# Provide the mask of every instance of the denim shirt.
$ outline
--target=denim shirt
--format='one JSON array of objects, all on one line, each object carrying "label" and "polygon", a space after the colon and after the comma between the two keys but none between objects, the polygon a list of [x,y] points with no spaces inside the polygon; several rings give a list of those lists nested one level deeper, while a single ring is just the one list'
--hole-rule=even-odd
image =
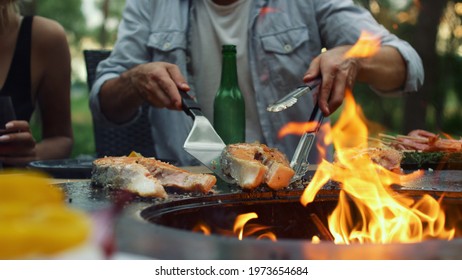
[{"label": "denim shirt", "polygon": [[[291,108],[279,113],[271,113],[266,110],[267,106],[282,97],[302,83],[302,78],[312,59],[321,53],[322,48],[330,49],[336,46],[354,44],[359,38],[361,31],[366,30],[380,37],[383,45],[395,47],[401,54],[407,65],[407,79],[403,88],[391,94],[396,95],[418,91],[423,82],[424,75],[421,59],[413,48],[406,42],[396,37],[375,21],[368,11],[355,5],[350,0],[253,0],[248,31],[249,41],[248,47],[250,68],[256,98],[257,108],[265,140],[268,146],[277,148],[291,158],[299,141],[300,136],[292,135],[279,139],[278,132],[287,122],[307,122],[313,106],[312,96],[305,96]],[[95,120],[110,126],[114,126],[101,112],[99,104],[98,93],[104,82],[139,64],[156,61],[162,61],[177,64],[191,87],[191,95],[201,94],[195,92],[193,74],[189,65],[189,34],[188,30],[190,9],[194,9],[189,0],[127,0],[122,20],[119,26],[118,38],[110,57],[98,65],[96,80],[91,92],[90,105]],[[183,150],[183,145],[192,125],[192,119],[183,112],[151,107],[149,113],[156,153],[159,158],[177,159],[181,165],[194,165],[199,163]],[[313,151],[310,156],[310,163],[319,162],[319,156]],[[320,145],[323,134],[317,138]]]}]

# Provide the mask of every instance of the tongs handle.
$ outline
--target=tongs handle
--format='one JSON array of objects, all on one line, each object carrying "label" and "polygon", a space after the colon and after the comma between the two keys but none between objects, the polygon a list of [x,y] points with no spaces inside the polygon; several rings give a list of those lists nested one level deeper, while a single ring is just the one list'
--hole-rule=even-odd
[{"label": "tongs handle", "polygon": [[304,85],[305,86],[310,88],[310,90],[312,90],[318,86],[322,83],[322,79],[320,77],[318,78],[317,78],[309,82]]},{"label": "tongs handle", "polygon": [[308,93],[311,92],[317,87],[321,84],[321,78],[317,78],[317,79],[311,81],[305,84],[298,87],[294,90],[289,93],[285,96],[267,107],[267,111],[272,112],[279,112],[285,110],[290,107],[297,103],[299,98]]},{"label": "tongs handle", "polygon": [[318,86],[321,84],[322,80],[321,78],[316,78],[316,79],[309,82],[296,88],[296,89],[287,95],[287,97],[294,98],[299,98],[307,93],[311,92],[312,91]]},{"label": "tongs handle", "polygon": [[316,78],[316,79],[309,82],[305,84],[300,86],[293,92],[292,93],[292,98],[296,98],[297,99],[306,94],[312,91],[323,82],[321,78]]},{"label": "tongs handle", "polygon": [[294,169],[295,173],[291,180],[291,183],[300,179],[305,175],[308,170],[308,164],[309,166],[308,157],[310,152],[316,135],[320,128],[324,117],[317,103],[316,103],[311,114],[309,121],[311,123],[316,121],[316,126],[311,130],[304,133],[301,138],[298,144],[293,157],[290,164],[293,169]]},{"label": "tongs handle", "polygon": [[308,132],[318,132],[321,126],[322,122],[324,118],[322,111],[319,108],[318,103],[316,103],[313,108],[313,110],[310,116],[309,121],[310,122],[316,122],[316,125],[314,129]]},{"label": "tongs handle", "polygon": [[181,94],[182,107],[183,111],[188,115],[194,120],[197,116],[203,116],[203,114],[199,105],[191,96],[184,91],[180,90],[179,89],[180,96]]}]

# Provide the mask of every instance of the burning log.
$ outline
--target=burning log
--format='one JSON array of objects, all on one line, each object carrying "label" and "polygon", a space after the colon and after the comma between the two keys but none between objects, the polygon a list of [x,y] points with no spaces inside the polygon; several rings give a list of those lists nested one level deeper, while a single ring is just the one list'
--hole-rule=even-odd
[{"label": "burning log", "polygon": [[313,212],[310,216],[315,225],[319,231],[319,232],[324,240],[333,241],[334,241],[334,237],[333,236],[330,232],[325,226],[318,216],[314,213]]}]

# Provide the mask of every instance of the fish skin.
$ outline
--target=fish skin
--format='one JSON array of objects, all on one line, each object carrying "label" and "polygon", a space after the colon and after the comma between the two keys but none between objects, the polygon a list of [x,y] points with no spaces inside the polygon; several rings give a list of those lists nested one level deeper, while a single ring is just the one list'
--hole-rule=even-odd
[{"label": "fish skin", "polygon": [[189,192],[197,192],[208,193],[215,185],[217,180],[215,176],[210,174],[199,174],[190,172],[170,164],[161,161],[154,158],[136,157],[123,157],[107,157],[96,159],[93,163],[92,177],[91,180],[93,184],[105,187],[118,188],[124,188],[142,196],[146,196],[166,198],[168,195],[163,187],[171,187],[180,189]]}]

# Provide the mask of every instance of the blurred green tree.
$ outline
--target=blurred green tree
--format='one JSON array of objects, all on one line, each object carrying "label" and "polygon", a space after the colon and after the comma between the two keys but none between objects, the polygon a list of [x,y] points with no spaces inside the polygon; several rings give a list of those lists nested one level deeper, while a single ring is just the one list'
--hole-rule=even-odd
[{"label": "blurred green tree", "polygon": [[125,0],[97,0],[96,5],[101,9],[103,17],[102,23],[99,29],[99,42],[102,48],[107,48],[111,46],[115,41],[117,34],[117,27],[120,20],[124,4],[125,6]]},{"label": "blurred green tree", "polygon": [[72,41],[77,42],[84,36],[87,34],[85,17],[81,9],[82,4],[82,0],[68,0],[64,1],[46,0],[23,0],[22,5],[23,14],[35,14],[56,20],[61,24],[69,35]]},{"label": "blurred green tree", "polygon": [[[376,19],[388,29],[411,44],[417,51],[422,58],[425,74],[425,80],[424,85],[418,93],[401,98],[386,98],[374,95],[371,90],[366,87],[359,85],[355,91],[355,95],[365,112],[366,116],[370,116],[372,120],[381,124],[388,130],[397,133],[406,133],[414,129],[425,129],[438,132],[443,130],[449,133],[460,133],[462,130],[460,125],[455,125],[455,118],[460,118],[462,114],[448,115],[448,105],[460,99],[458,94],[448,102],[448,95],[451,91],[462,92],[455,75],[460,72],[460,54],[457,54],[462,38],[462,28],[460,14],[462,14],[462,6],[459,5],[459,14],[456,13],[458,1],[442,0],[438,1],[430,0],[356,0],[357,3],[370,10]],[[443,37],[438,35],[443,25],[447,26],[449,36]],[[437,45],[445,45],[444,52],[437,52]]]},{"label": "blurred green tree", "polygon": [[87,27],[87,17],[95,15],[85,15],[82,10],[83,0],[68,0],[64,1],[46,0],[22,0],[21,7],[22,13],[28,15],[35,14],[56,20],[65,28],[71,40],[70,45],[77,47],[83,37],[87,37],[91,38],[98,42],[102,48],[110,48],[115,41],[117,33],[117,29],[126,0],[93,0],[96,10],[102,15],[102,19],[100,25],[95,27]]}]

